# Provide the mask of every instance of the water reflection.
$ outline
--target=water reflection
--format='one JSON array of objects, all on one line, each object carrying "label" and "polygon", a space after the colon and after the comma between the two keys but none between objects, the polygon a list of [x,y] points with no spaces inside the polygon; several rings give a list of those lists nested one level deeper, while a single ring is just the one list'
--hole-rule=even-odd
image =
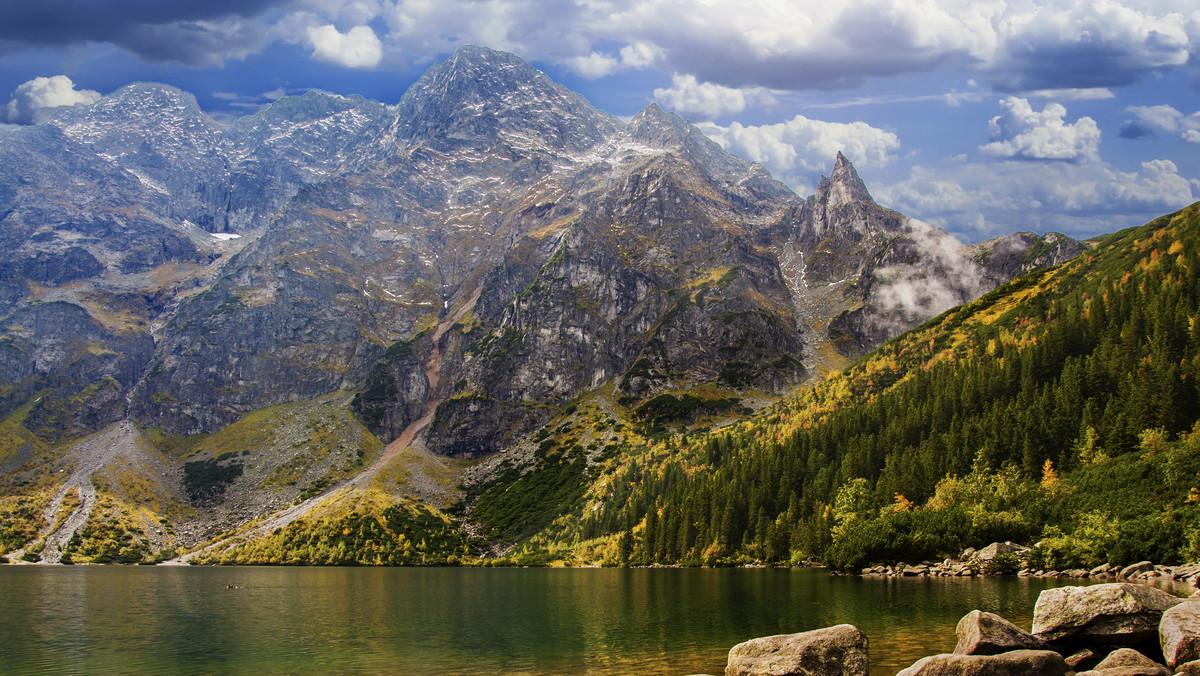
[{"label": "water reflection", "polygon": [[652,570],[69,567],[15,566],[0,568],[0,662],[8,672],[69,673],[91,672],[272,674],[326,672],[354,674],[662,674],[721,673],[729,647],[754,636],[802,631],[843,623],[855,624],[869,635],[872,673],[891,674],[922,656],[952,649],[956,620],[974,608],[989,610],[1027,627],[1038,592],[1068,581],[1025,579],[840,578],[815,570]]}]

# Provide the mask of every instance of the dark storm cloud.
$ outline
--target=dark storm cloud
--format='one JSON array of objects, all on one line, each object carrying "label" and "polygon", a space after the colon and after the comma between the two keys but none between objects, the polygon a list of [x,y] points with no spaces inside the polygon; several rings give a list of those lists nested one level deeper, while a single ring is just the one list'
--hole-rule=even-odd
[{"label": "dark storm cloud", "polygon": [[263,29],[245,20],[269,9],[290,4],[292,0],[208,0],[201,2],[186,0],[39,0],[15,5],[6,10],[0,23],[0,40],[11,51],[22,46],[57,46],[88,42],[109,42],[123,47],[150,61],[177,61],[189,65],[218,65],[226,55],[239,55],[260,48],[264,43]]}]

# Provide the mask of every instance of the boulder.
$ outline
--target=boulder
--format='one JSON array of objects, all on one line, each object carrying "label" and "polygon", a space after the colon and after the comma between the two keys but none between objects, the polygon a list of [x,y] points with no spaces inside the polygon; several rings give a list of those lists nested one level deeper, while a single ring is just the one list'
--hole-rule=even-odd
[{"label": "boulder", "polygon": [[1134,575],[1154,570],[1154,564],[1149,561],[1142,561],[1137,563],[1131,564],[1121,569],[1117,575],[1118,579],[1127,579]]},{"label": "boulder", "polygon": [[1172,676],[1172,671],[1166,667],[1155,662],[1136,650],[1128,648],[1121,648],[1109,654],[1106,658],[1096,665],[1092,671],[1086,672],[1079,672],[1078,676],[1086,674],[1093,676]]},{"label": "boulder", "polygon": [[1070,668],[1077,671],[1085,669],[1099,662],[1099,658],[1091,649],[1083,649],[1072,654],[1064,659]]},{"label": "boulder", "polygon": [[1067,586],[1042,591],[1036,603],[1031,633],[1049,642],[1067,641],[1132,645],[1157,639],[1158,625],[1164,611],[1184,601],[1154,587],[1127,583],[1109,583],[1090,586]]},{"label": "boulder", "polygon": [[992,655],[1021,649],[1042,650],[1048,649],[1046,642],[1026,632],[1002,617],[991,613],[975,610],[962,618],[956,627],[958,642],[953,651],[954,654],[976,655]]},{"label": "boulder", "polygon": [[1089,570],[1089,576],[1094,577],[1105,575],[1110,573],[1112,568],[1109,564],[1105,563],[1097,566]]},{"label": "boulder", "polygon": [[1200,601],[1193,598],[1168,609],[1163,613],[1159,626],[1159,638],[1164,658],[1168,666],[1173,667],[1180,664],[1200,659]]},{"label": "boulder", "polygon": [[854,626],[845,624],[807,632],[758,638],[736,645],[730,651],[725,676],[868,676],[868,641],[866,635]]},{"label": "boulder", "polygon": [[989,561],[1000,555],[1013,553],[1019,556],[1029,551],[1029,548],[1009,542],[1001,543],[997,542],[989,545],[980,550],[975,554],[975,558],[985,561]]},{"label": "boulder", "polygon": [[1034,674],[1041,676],[1062,676],[1068,673],[1069,669],[1062,656],[1056,652],[1045,650],[1019,650],[995,655],[977,655],[943,654],[923,658],[900,672],[896,676],[1027,676]]},{"label": "boulder", "polygon": [[1181,674],[1187,676],[1200,676],[1200,660],[1196,660],[1179,665],[1176,668],[1176,674]]}]

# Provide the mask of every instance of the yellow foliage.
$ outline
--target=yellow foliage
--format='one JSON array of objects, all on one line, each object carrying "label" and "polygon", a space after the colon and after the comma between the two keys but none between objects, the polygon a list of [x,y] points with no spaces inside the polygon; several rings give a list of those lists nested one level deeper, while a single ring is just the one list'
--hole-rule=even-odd
[{"label": "yellow foliage", "polygon": [[1052,460],[1048,459],[1043,463],[1041,486],[1046,489],[1049,489],[1055,486],[1059,480],[1058,474],[1054,467]]}]

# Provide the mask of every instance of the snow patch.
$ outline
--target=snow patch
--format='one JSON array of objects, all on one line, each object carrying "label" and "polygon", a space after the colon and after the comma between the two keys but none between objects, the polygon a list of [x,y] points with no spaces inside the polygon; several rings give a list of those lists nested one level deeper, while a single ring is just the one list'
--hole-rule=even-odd
[{"label": "snow patch", "polygon": [[242,237],[242,235],[233,233],[209,233],[211,237],[222,241],[226,241]]}]

